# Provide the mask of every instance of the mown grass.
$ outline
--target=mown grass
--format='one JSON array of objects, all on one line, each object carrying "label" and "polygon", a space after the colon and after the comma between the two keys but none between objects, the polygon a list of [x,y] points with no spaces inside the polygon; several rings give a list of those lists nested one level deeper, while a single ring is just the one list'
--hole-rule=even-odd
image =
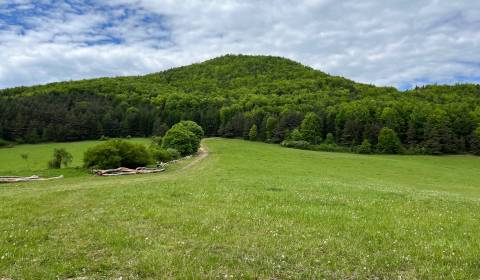
[{"label": "mown grass", "polygon": [[69,178],[60,181],[0,186],[0,277],[39,279],[84,277],[91,278],[156,279],[173,278],[188,279],[211,278],[243,279],[248,278],[271,279],[332,279],[398,278],[405,279],[478,279],[480,275],[480,197],[479,158],[467,156],[439,157],[409,156],[370,156],[316,152],[288,149],[273,145],[236,140],[208,139],[203,143],[211,150],[209,156],[189,169],[171,170],[163,174],[110,178],[83,177]]}]

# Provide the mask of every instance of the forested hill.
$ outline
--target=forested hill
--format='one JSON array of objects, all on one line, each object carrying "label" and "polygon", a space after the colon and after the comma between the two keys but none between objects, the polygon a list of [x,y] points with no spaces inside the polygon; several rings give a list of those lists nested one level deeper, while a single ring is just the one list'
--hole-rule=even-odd
[{"label": "forested hill", "polygon": [[[414,152],[435,154],[448,153],[480,153],[480,85],[429,86],[403,92],[391,87],[379,87],[356,83],[345,78],[332,76],[284,58],[264,56],[227,55],[204,62],[143,76],[107,78],[57,83],[39,86],[5,89],[0,91],[0,138],[18,142],[69,141],[102,137],[162,135],[168,127],[183,119],[193,120],[200,124],[208,136],[247,137],[255,130],[255,138],[261,141],[278,142],[291,137],[292,132],[297,128],[310,130],[317,144],[331,132],[336,143],[349,147],[358,145],[366,139],[373,145],[377,144],[379,131],[386,126],[395,131],[404,147]],[[307,114],[315,119],[313,126],[301,127]]]}]

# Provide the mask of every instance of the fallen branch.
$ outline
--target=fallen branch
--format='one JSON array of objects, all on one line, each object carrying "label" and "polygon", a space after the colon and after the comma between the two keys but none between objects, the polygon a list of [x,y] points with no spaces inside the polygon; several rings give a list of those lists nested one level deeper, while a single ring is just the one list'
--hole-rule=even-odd
[{"label": "fallen branch", "polygon": [[29,177],[11,176],[0,176],[0,183],[13,183],[22,182],[41,181],[45,181],[59,179],[63,178],[63,175],[62,175],[55,177],[45,178],[35,175],[33,175]]},{"label": "fallen branch", "polygon": [[146,174],[163,172],[166,169],[162,168],[155,168],[139,167],[135,169],[132,169],[123,167],[119,167],[119,168],[103,170],[93,170],[93,173],[98,176],[116,176],[127,175],[142,174]]}]

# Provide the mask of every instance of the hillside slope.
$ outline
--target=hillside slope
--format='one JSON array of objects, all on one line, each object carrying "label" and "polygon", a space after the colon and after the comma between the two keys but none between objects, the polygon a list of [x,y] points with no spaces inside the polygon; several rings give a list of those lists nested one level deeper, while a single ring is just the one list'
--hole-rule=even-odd
[{"label": "hillside slope", "polygon": [[394,130],[404,146],[413,152],[437,154],[448,153],[480,153],[480,85],[430,86],[401,93],[394,88],[360,84],[344,78],[332,76],[284,58],[267,56],[227,55],[200,63],[139,77],[119,77],[57,83],[39,86],[0,90],[0,138],[21,142],[66,141],[97,138],[101,136],[136,136],[161,135],[170,126],[182,119],[190,119],[199,123],[209,136],[246,137],[254,124],[257,130],[257,141],[280,142],[288,137],[295,128],[299,127],[307,113],[314,112],[322,123],[316,128],[317,139],[324,139],[330,132],[337,143],[348,147],[357,145],[366,139],[373,145],[377,144],[378,136],[382,127],[388,127]]}]

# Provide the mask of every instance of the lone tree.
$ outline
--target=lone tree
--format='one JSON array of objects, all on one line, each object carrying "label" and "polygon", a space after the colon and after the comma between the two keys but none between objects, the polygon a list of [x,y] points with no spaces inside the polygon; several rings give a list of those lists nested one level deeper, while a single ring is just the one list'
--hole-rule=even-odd
[{"label": "lone tree", "polygon": [[316,113],[311,112],[306,115],[301,124],[299,130],[302,135],[304,140],[310,142],[308,143],[313,144],[315,145],[321,142],[322,140],[322,131],[323,129],[321,120]]},{"label": "lone tree", "polygon": [[257,139],[257,125],[255,124],[253,124],[249,131],[249,140],[254,141],[258,140]]},{"label": "lone tree", "polygon": [[48,167],[52,169],[57,169],[61,168],[62,164],[65,168],[66,167],[72,162],[73,156],[63,148],[58,148],[60,149],[54,149],[53,157],[48,163]]},{"label": "lone tree", "polygon": [[203,137],[203,129],[194,122],[192,121],[183,121],[173,126],[168,130],[163,138],[162,144],[162,148],[167,149],[169,148],[174,149],[181,153],[182,156],[184,156],[196,153],[200,146],[201,137]]},{"label": "lone tree", "polygon": [[201,126],[199,126],[196,122],[192,121],[180,121],[180,122],[172,126],[172,128],[182,127],[191,132],[195,134],[198,139],[202,139],[204,136],[204,132]]},{"label": "lone tree", "polygon": [[402,147],[399,139],[396,133],[392,129],[384,127],[381,130],[378,137],[378,143],[377,147],[379,152],[389,154],[397,154],[401,152],[402,151]]}]

